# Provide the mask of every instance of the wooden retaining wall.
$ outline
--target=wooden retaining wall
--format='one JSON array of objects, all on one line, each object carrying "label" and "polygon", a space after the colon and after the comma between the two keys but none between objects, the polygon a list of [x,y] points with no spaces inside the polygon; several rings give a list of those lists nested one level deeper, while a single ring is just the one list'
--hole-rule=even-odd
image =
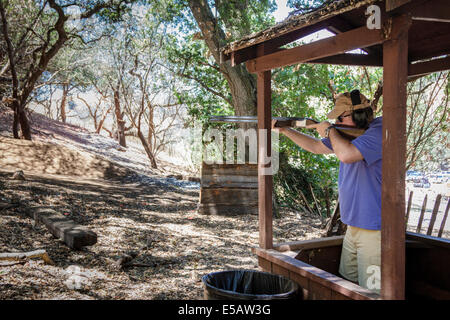
[{"label": "wooden retaining wall", "polygon": [[258,183],[257,164],[206,164],[204,161],[202,164],[200,197],[199,201],[198,212],[202,214],[232,215],[237,214],[258,214]]}]

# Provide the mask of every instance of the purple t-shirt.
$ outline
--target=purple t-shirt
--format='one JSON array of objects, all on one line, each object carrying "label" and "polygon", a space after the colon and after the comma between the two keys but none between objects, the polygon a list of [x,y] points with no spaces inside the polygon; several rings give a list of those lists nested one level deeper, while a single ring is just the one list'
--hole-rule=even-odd
[{"label": "purple t-shirt", "polygon": [[[339,172],[338,183],[340,207],[341,219],[343,223],[352,226],[372,230],[381,230],[381,188],[382,166],[382,117],[378,117],[373,120],[364,134],[355,139],[351,142],[361,153],[364,158],[363,160],[348,164],[341,162]],[[322,141],[328,148],[333,149],[329,139],[322,139]]]}]

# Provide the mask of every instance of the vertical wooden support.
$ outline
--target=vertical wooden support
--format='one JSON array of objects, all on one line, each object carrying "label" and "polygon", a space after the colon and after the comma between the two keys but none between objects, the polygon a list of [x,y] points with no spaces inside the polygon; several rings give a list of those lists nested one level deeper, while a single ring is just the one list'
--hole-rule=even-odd
[{"label": "vertical wooden support", "polygon": [[407,230],[408,223],[412,201],[413,191],[410,191],[407,205],[407,208],[405,220],[405,230]]},{"label": "vertical wooden support", "polygon": [[405,205],[405,172],[406,150],[406,90],[408,66],[408,31],[410,24],[410,17],[401,16],[392,20],[392,24],[388,36],[388,40],[383,43],[383,139],[382,153],[383,157],[382,172],[382,219],[381,242],[381,295],[383,299],[405,299],[405,227],[404,223]]},{"label": "vertical wooden support", "polygon": [[438,237],[441,237],[444,230],[448,214],[450,205],[450,198],[447,203],[446,209],[442,220],[440,228],[438,233]]},{"label": "vertical wooden support", "polygon": [[421,212],[419,217],[418,224],[416,229],[416,233],[421,233],[422,223],[424,218],[425,210],[426,212],[427,200],[427,194],[426,194],[423,201],[422,206]]},{"label": "vertical wooden support", "polygon": [[257,105],[258,131],[265,129],[266,143],[258,142],[258,202],[259,224],[259,244],[260,248],[267,249],[273,248],[272,210],[272,196],[273,188],[272,175],[264,175],[263,170],[272,164],[264,164],[264,159],[271,156],[271,71],[265,71],[257,74]]},{"label": "vertical wooden support", "polygon": [[431,218],[427,232],[427,235],[431,236],[432,235],[434,226],[439,209],[440,204],[442,195],[440,194],[438,194],[436,198],[434,207],[432,213]]}]

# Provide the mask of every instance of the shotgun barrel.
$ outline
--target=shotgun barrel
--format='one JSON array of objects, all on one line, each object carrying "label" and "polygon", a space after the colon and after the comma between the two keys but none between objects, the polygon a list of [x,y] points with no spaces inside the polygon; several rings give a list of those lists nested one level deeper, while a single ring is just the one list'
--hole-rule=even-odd
[{"label": "shotgun barrel", "polygon": [[[272,117],[272,120],[276,120],[275,127],[283,127],[304,128],[308,125],[318,123],[320,122],[311,118],[291,117]],[[257,123],[258,121],[257,116],[220,116],[216,115],[210,117],[209,122],[227,123]],[[338,125],[334,125],[340,134],[349,139],[353,139],[363,134],[366,130],[354,127],[342,125],[336,124]]]}]

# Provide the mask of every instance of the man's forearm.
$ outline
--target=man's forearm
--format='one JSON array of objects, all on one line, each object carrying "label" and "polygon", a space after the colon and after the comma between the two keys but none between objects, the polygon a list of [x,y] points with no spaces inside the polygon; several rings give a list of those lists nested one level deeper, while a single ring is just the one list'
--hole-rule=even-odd
[{"label": "man's forearm", "polygon": [[310,152],[317,154],[323,154],[332,153],[332,150],[328,149],[322,142],[321,140],[302,133],[298,131],[291,128],[284,128],[279,132],[285,135],[295,143],[302,148]]}]

